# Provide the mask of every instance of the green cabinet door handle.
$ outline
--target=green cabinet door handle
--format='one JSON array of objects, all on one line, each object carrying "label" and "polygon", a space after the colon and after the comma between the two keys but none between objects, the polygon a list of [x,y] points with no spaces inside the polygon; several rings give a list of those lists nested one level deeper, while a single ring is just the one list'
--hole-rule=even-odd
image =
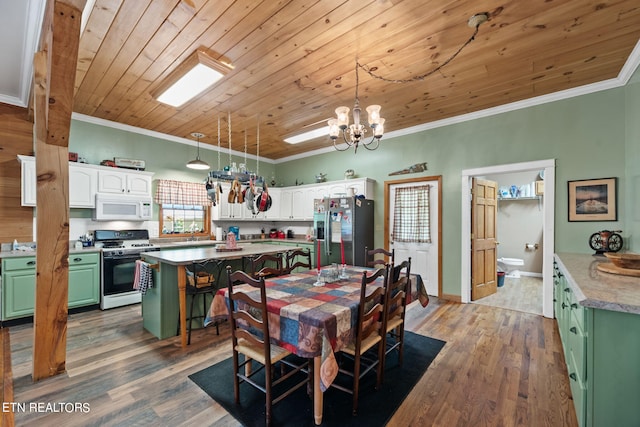
[{"label": "green cabinet door handle", "polygon": [[577,379],[577,377],[575,373],[571,373],[570,375],[569,373],[569,377],[573,380],[576,381]]},{"label": "green cabinet door handle", "polygon": [[577,330],[575,326],[573,327],[572,327],[568,330],[571,330],[569,331],[575,334],[577,334]]},{"label": "green cabinet door handle", "polygon": [[36,263],[36,261],[28,261],[26,264],[30,266],[33,265],[37,264]]}]

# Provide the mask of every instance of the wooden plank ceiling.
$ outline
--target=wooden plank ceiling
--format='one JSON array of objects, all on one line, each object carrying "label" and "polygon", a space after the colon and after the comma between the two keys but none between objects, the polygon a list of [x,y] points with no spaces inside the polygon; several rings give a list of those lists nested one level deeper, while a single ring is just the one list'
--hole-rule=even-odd
[{"label": "wooden plank ceiling", "polygon": [[[231,112],[232,148],[243,152],[245,128],[248,136],[248,153],[256,154],[256,123],[260,122],[260,156],[276,159],[331,145],[327,137],[292,146],[282,141],[284,137],[321,125],[307,126],[333,117],[336,106],[353,106],[355,91],[355,60],[375,69],[377,74],[390,79],[406,79],[428,73],[454,54],[474,33],[466,23],[471,15],[488,11],[489,21],[480,26],[478,35],[453,61],[425,79],[408,83],[391,83],[376,79],[361,70],[359,92],[361,105],[381,104],[387,132],[464,114],[616,77],[640,38],[640,3],[636,0],[531,0],[347,0],[97,0],[80,41],[74,112],[190,139],[192,131],[206,134],[201,143],[217,145],[217,117],[222,116],[222,148],[228,147],[226,115]],[[157,102],[151,94],[172,71],[199,47],[204,47],[229,60],[235,67],[224,79],[182,107],[174,108]]]}]

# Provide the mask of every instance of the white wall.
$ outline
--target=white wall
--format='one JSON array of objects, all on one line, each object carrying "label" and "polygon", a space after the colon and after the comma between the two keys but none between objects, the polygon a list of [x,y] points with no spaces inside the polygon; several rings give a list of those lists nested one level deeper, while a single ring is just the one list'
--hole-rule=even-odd
[{"label": "white wall", "polygon": [[[526,199],[524,200],[506,200],[498,202],[497,221],[498,257],[518,258],[524,260],[524,265],[519,270],[537,275],[542,273],[542,261],[543,221],[542,200]],[[526,172],[490,175],[485,178],[498,183],[498,188],[515,186],[519,187],[528,185],[535,181],[540,179],[537,172],[528,171]],[[525,244],[538,244],[538,250],[526,249]]]}]

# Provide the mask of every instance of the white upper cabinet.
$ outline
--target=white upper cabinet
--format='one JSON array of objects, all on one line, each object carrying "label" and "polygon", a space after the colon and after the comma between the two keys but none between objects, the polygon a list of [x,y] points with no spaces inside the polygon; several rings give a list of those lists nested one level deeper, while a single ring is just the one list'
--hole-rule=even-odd
[{"label": "white upper cabinet", "polygon": [[223,191],[221,203],[212,208],[212,221],[231,220],[250,220],[289,221],[308,221],[313,220],[314,200],[323,198],[349,195],[352,188],[355,195],[363,195],[370,200],[374,195],[374,180],[366,178],[355,178],[353,179],[288,187],[270,188],[269,193],[272,199],[271,208],[267,211],[254,214],[243,204],[228,204],[229,183],[222,183]]},{"label": "white upper cabinet", "polygon": [[36,206],[36,169],[34,157],[18,156],[21,163],[21,206]]},{"label": "white upper cabinet", "polygon": [[[94,208],[96,192],[100,192],[136,195],[148,197],[152,195],[151,186],[153,172],[124,171],[108,167],[73,162],[69,162],[69,208]],[[31,156],[18,156],[21,166],[21,202],[22,206],[36,206],[36,197],[37,187],[35,158]]]},{"label": "white upper cabinet", "polygon": [[294,187],[282,188],[281,193],[281,200],[280,219],[285,220],[301,220],[312,219],[313,215],[313,204],[308,206],[304,195],[312,190],[306,186],[304,188],[300,187]]},{"label": "white upper cabinet", "polygon": [[221,220],[226,220],[228,219],[239,220],[243,219],[244,211],[248,211],[245,203],[229,203],[229,196],[231,184],[226,182],[221,184],[222,192],[220,196],[220,200],[218,204],[212,207],[212,221]]},{"label": "white upper cabinet", "polygon": [[140,172],[126,172],[115,170],[98,170],[98,192],[103,193],[112,193],[136,195],[151,197],[151,192],[152,174]]},{"label": "white upper cabinet", "polygon": [[69,203],[70,207],[83,208],[91,208],[95,207],[95,197],[97,190],[98,171],[94,168],[83,164],[78,164],[70,163],[69,168]]},{"label": "white upper cabinet", "polygon": [[277,188],[269,188],[268,193],[271,198],[271,206],[269,210],[262,212],[258,212],[257,214],[253,214],[252,211],[245,207],[244,214],[244,218],[249,220],[253,219],[258,220],[276,220],[281,219],[282,195],[281,189]]},{"label": "white upper cabinet", "polygon": [[330,197],[337,197],[345,195],[350,196],[353,189],[353,195],[363,195],[368,199],[372,199],[374,195],[374,188],[373,188],[375,181],[367,178],[354,178],[352,179],[344,180],[328,183],[328,193]]}]

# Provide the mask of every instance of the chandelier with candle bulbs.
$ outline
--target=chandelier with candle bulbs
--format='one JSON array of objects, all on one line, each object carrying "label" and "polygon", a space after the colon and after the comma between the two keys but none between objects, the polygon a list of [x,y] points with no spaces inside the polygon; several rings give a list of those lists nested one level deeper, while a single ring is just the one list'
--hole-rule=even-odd
[{"label": "chandelier with candle bulbs", "polygon": [[[374,150],[378,148],[379,142],[383,135],[385,119],[380,116],[381,105],[371,105],[366,108],[368,115],[368,125],[371,129],[371,139],[365,136],[368,130],[365,125],[361,123],[361,110],[358,97],[359,79],[359,67],[372,77],[390,83],[410,83],[424,79],[438,71],[449,63],[469,44],[475,39],[480,25],[489,19],[489,12],[481,12],[471,16],[467,23],[470,28],[474,28],[474,32],[470,37],[454,54],[427,73],[406,79],[391,79],[375,74],[372,68],[357,61],[355,67],[356,75],[355,98],[353,110],[353,123],[349,125],[349,108],[344,106],[336,108],[335,112],[337,117],[328,119],[329,135],[333,142],[334,148],[339,151],[345,151],[353,146],[356,153],[358,147],[362,145],[369,150]],[[341,133],[343,141],[337,142]],[[342,142],[347,145],[343,149]]]},{"label": "chandelier with candle bulbs", "polygon": [[[371,105],[366,108],[368,115],[368,123],[372,131],[371,139],[368,140],[365,136],[367,132],[365,125],[360,122],[361,116],[361,110],[358,96],[359,76],[358,71],[359,65],[356,59],[356,80],[355,101],[353,109],[353,124],[349,125],[349,108],[345,106],[338,107],[335,111],[337,118],[333,118],[328,121],[329,129],[329,135],[333,142],[335,149],[339,151],[345,151],[353,146],[356,153],[359,145],[363,146],[369,150],[374,150],[378,148],[380,138],[383,136],[385,119],[380,117],[380,105]],[[342,132],[343,142],[347,145],[344,149],[335,143]]]}]

